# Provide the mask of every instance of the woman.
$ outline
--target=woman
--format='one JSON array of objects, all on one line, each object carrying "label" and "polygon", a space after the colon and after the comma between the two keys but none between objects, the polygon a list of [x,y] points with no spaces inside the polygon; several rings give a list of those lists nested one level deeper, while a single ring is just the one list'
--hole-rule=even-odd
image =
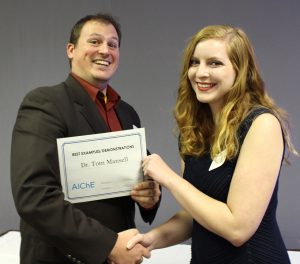
[{"label": "woman", "polygon": [[129,241],[128,248],[132,248],[138,242],[152,249],[165,247],[182,242],[192,236],[192,264],[205,263],[282,263],[290,263],[288,255],[276,221],[278,178],[286,147],[292,153],[298,155],[289,139],[286,114],[280,109],[266,93],[257,65],[252,47],[246,35],[241,29],[229,26],[207,26],[193,36],[185,50],[177,100],[174,112],[179,132],[179,149],[184,165],[183,178],[178,175],[156,154],[148,156],[143,162],[144,173],[169,190],[183,208],[168,221],[145,234],[139,234]]}]

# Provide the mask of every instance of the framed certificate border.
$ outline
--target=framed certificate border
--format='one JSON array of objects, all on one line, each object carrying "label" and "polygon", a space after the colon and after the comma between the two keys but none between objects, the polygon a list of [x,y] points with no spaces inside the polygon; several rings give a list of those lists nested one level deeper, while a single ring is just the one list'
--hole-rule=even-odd
[{"label": "framed certificate border", "polygon": [[[125,130],[121,131],[57,139],[59,162],[62,188],[65,195],[65,200],[75,203],[111,198],[129,195],[134,185],[143,180],[143,175],[141,167],[141,163],[147,152],[146,147],[145,132],[145,128],[134,128],[136,129]],[[100,158],[103,161],[96,161]]]}]

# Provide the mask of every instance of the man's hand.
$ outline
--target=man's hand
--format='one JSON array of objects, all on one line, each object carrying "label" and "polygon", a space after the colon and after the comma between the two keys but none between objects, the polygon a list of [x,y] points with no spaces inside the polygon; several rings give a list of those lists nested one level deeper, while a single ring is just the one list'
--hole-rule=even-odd
[{"label": "man's hand", "polygon": [[134,246],[129,250],[127,248],[127,244],[129,240],[139,233],[137,229],[130,229],[122,232],[118,233],[118,237],[117,241],[108,258],[109,263],[120,264],[138,264],[142,262],[143,261],[143,257],[150,258],[151,254],[149,250],[140,244],[137,244]]},{"label": "man's hand", "polygon": [[150,209],[154,207],[159,200],[161,195],[161,191],[160,190],[159,185],[157,182],[150,180],[139,183],[135,186],[131,192],[131,195],[132,199],[136,201],[141,206],[146,209]]}]

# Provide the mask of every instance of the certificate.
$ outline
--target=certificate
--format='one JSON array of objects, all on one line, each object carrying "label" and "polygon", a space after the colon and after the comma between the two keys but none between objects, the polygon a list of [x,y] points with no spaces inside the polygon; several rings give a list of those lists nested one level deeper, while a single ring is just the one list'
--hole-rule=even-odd
[{"label": "certificate", "polygon": [[144,180],[141,166],[141,162],[146,155],[146,148],[145,131],[143,127],[121,131],[57,139],[58,154],[61,180],[62,189],[66,200],[74,203],[92,201],[129,195],[134,185]]}]

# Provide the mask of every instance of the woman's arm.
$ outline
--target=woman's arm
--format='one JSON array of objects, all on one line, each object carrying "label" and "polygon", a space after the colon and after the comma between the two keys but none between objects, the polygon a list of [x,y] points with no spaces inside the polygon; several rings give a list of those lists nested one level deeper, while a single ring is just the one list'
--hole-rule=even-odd
[{"label": "woman's arm", "polygon": [[253,121],[241,148],[229,191],[227,202],[223,203],[208,196],[197,189],[178,175],[167,166],[158,155],[147,156],[143,164],[144,173],[152,178],[168,189],[185,210],[200,224],[212,232],[226,239],[236,246],[239,246],[249,239],[257,229],[266,210],[273,192],[277,179],[281,164],[283,149],[283,140],[280,124],[276,117],[270,114],[262,114]]},{"label": "woman's arm", "polygon": [[193,219],[186,211],[180,211],[171,218],[166,222],[144,234],[139,234],[134,237],[128,242],[127,247],[129,249],[133,248],[137,243],[141,243],[145,247],[146,247],[150,250],[167,247],[173,245],[178,244],[186,240],[191,237],[192,223]]}]

